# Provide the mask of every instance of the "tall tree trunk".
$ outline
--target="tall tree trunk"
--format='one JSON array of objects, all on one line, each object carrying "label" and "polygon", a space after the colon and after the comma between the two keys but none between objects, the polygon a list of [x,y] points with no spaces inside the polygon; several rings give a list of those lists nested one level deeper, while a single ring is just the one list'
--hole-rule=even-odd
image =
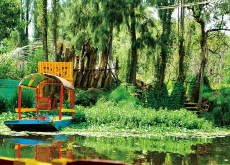
[{"label": "tall tree trunk", "polygon": [[155,88],[160,89],[161,89],[164,83],[166,67],[169,51],[171,43],[170,37],[171,33],[171,17],[173,10],[171,9],[165,9],[162,13],[160,17],[161,17],[163,29],[161,36],[161,47],[160,60],[159,68],[157,68],[157,84],[155,84]]},{"label": "tall tree trunk", "polygon": [[130,31],[128,32],[130,32],[131,42],[131,51],[130,60],[129,58],[130,62],[129,72],[128,79],[128,83],[129,83],[135,86],[136,84],[136,70],[138,57],[137,56],[136,38],[136,21],[135,10],[135,6],[133,5],[131,5],[130,19],[131,21],[130,27]]},{"label": "tall tree trunk", "polygon": [[207,36],[205,30],[205,24],[202,20],[202,22],[200,22],[201,28],[201,41],[200,39],[201,52],[200,57],[201,55],[201,63],[199,77],[199,84],[200,82],[199,89],[199,94],[198,105],[198,109],[201,109],[202,99],[203,92],[204,78],[204,71],[206,66],[207,58],[206,60],[207,46]]},{"label": "tall tree trunk", "polygon": [[106,78],[107,70],[107,65],[109,64],[109,60],[111,60],[112,56],[112,47],[113,31],[113,25],[111,22],[109,29],[109,33],[107,41],[107,44],[105,45],[103,50],[102,50],[100,63],[99,65],[99,69],[102,69],[102,71],[100,71],[96,74],[99,74],[97,75],[98,79],[97,87],[105,86],[107,84],[101,84],[105,81],[102,81]]},{"label": "tall tree trunk", "polygon": [[44,61],[48,61],[48,48],[47,33],[48,24],[47,13],[47,1],[45,0],[43,0],[43,7],[42,5],[43,9],[43,49]]},{"label": "tall tree trunk", "polygon": [[34,28],[33,26],[34,30],[33,37],[34,41],[36,41],[40,39],[41,37],[42,39],[42,34],[40,29],[39,31],[38,20],[38,2],[36,1],[32,2],[34,3],[34,9],[32,14],[33,16],[33,20]]},{"label": "tall tree trunk", "polygon": [[[184,7],[182,7],[178,8],[180,9],[180,15],[178,16],[180,21],[179,20],[180,24],[178,25],[179,29],[178,27],[179,33],[178,31],[179,35],[179,72],[178,81],[182,82],[183,83],[185,79],[184,62],[185,53],[184,44]],[[181,0],[181,6],[184,4],[184,0]]]},{"label": "tall tree trunk", "polygon": [[52,25],[53,29],[52,28],[53,32],[53,61],[57,62],[58,61],[57,56],[57,21],[58,17],[57,10],[57,4],[58,0],[52,0],[52,5],[53,17],[53,21]]},{"label": "tall tree trunk", "polygon": [[26,22],[27,24],[28,25],[24,27],[26,28],[22,27],[19,29],[20,37],[20,41],[18,46],[22,47],[23,46],[28,45],[28,37],[29,39],[28,30],[29,20],[30,4],[30,0],[25,0],[27,1],[21,1],[23,6],[24,5],[25,5],[25,9],[27,10],[23,11],[22,10],[21,16],[21,20]]},{"label": "tall tree trunk", "polygon": [[200,8],[198,13],[196,13],[196,11],[194,7],[192,8],[193,14],[194,19],[195,17],[196,22],[200,24],[201,33],[200,46],[201,50],[200,57],[201,63],[199,77],[198,81],[199,83],[199,88],[198,105],[198,109],[201,109],[202,99],[203,92],[204,78],[204,72],[207,60],[206,57],[207,52],[208,54],[207,47],[207,35],[205,31],[205,23],[202,17],[201,13],[203,6],[199,5]]}]

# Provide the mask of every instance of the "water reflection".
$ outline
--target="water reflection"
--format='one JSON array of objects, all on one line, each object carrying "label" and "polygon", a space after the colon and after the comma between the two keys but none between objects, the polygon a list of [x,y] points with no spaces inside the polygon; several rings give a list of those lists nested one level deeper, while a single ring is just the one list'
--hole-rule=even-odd
[{"label": "water reflection", "polygon": [[59,158],[61,159],[66,158],[74,160],[83,159],[99,159],[114,160],[130,164],[140,165],[142,164],[161,165],[165,164],[170,165],[194,165],[215,164],[219,165],[226,164],[230,164],[230,136],[211,138],[190,138],[168,137],[94,137],[75,135],[29,135],[27,136],[0,136],[0,157],[17,158],[29,158],[44,162],[49,162],[54,159]]}]

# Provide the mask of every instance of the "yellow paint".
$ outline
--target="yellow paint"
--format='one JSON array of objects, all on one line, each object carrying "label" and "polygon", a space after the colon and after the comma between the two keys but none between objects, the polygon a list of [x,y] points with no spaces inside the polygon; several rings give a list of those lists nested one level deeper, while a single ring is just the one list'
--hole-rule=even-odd
[{"label": "yellow paint", "polygon": [[62,109],[61,112],[76,112],[76,110],[72,109]]},{"label": "yellow paint", "polygon": [[31,86],[32,84],[35,80],[35,78],[33,78],[29,81],[28,86]]},{"label": "yellow paint", "polygon": [[1,157],[0,156],[0,160],[6,160],[14,162],[15,165],[20,163],[20,164],[29,165],[53,165],[51,163],[39,162],[33,159],[19,158],[20,159],[15,158]]},{"label": "yellow paint", "polygon": [[[36,111],[36,108],[21,108],[21,112],[29,112]],[[15,112],[18,112],[18,108],[15,108]]]},{"label": "yellow paint", "polygon": [[72,161],[71,159],[54,159],[50,162],[53,164],[58,165],[66,165],[68,161],[69,162],[73,162]]},{"label": "yellow paint", "polygon": [[[20,148],[21,147],[27,146],[31,146],[29,145],[20,144]],[[19,144],[15,145],[14,149],[16,149],[16,151],[19,147],[18,145]]]},{"label": "yellow paint", "polygon": [[30,89],[36,89],[36,87],[30,87],[22,85],[20,85],[20,87]]},{"label": "yellow paint", "polygon": [[[72,119],[72,117],[61,117],[61,121],[62,120]],[[59,117],[50,117],[51,120],[59,120]]]},{"label": "yellow paint", "polygon": [[51,163],[41,162],[37,161],[33,159],[22,158],[18,158],[20,159],[17,159],[17,161],[22,162],[26,163],[24,164],[27,165],[51,165]]},{"label": "yellow paint", "polygon": [[[51,74],[55,76],[58,76],[65,79],[71,83],[72,85],[73,83],[73,63],[71,62],[38,62],[38,73],[46,73]],[[43,87],[46,85],[59,84],[55,80],[51,80],[49,79],[42,82],[38,85],[40,96],[41,97],[45,96],[44,95],[43,91]],[[71,101],[71,93],[69,89],[68,92],[68,100]]]}]

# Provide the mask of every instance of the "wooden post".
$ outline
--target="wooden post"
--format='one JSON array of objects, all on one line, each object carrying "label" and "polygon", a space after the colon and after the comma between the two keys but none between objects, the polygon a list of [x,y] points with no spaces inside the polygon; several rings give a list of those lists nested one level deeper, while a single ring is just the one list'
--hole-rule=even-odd
[{"label": "wooden post", "polygon": [[22,90],[20,86],[18,88],[18,120],[21,120],[21,109],[22,95]]},{"label": "wooden post", "polygon": [[39,98],[39,90],[40,89],[36,88],[36,113],[37,121],[39,116],[38,113],[38,109],[39,105],[38,104],[39,100],[38,96]]},{"label": "wooden post", "polygon": [[60,140],[56,143],[58,143],[58,157],[59,159],[62,158],[61,145],[61,141]]},{"label": "wooden post", "polygon": [[60,103],[59,116],[59,120],[61,120],[62,116],[62,110],[63,102],[64,88],[65,87],[61,86],[60,93]]},{"label": "wooden post", "polygon": [[18,143],[17,154],[16,158],[20,158],[21,149],[21,145],[19,144]]},{"label": "wooden post", "polygon": [[[72,109],[74,109],[74,104],[75,106],[74,99],[74,90],[71,90],[71,95],[72,93],[71,99],[72,105]],[[74,118],[74,112],[72,112],[72,118]]]}]

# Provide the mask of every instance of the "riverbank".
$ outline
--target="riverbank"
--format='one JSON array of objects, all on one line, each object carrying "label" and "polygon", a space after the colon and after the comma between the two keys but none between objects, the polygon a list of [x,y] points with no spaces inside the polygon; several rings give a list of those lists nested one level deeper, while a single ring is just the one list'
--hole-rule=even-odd
[{"label": "riverbank", "polygon": [[[18,132],[12,131],[4,125],[0,125],[0,134],[2,135],[19,136],[27,136],[32,134],[35,135],[55,135],[59,134],[74,135],[90,136],[99,137],[131,137],[129,136],[136,137],[145,137],[145,138],[157,136],[160,137],[167,136],[171,136],[185,138],[212,138],[219,137],[230,136],[230,129],[226,128],[213,128],[215,129],[209,131],[195,130],[187,130],[183,132],[181,131],[178,132],[174,131],[167,131],[164,129],[162,127],[160,132],[158,127],[152,127],[152,131],[143,129],[117,129],[109,130],[109,128],[104,126],[92,127],[82,129],[73,129],[69,127],[63,129],[63,130],[56,132],[32,132],[24,131]],[[166,129],[170,130],[170,127]]]}]

